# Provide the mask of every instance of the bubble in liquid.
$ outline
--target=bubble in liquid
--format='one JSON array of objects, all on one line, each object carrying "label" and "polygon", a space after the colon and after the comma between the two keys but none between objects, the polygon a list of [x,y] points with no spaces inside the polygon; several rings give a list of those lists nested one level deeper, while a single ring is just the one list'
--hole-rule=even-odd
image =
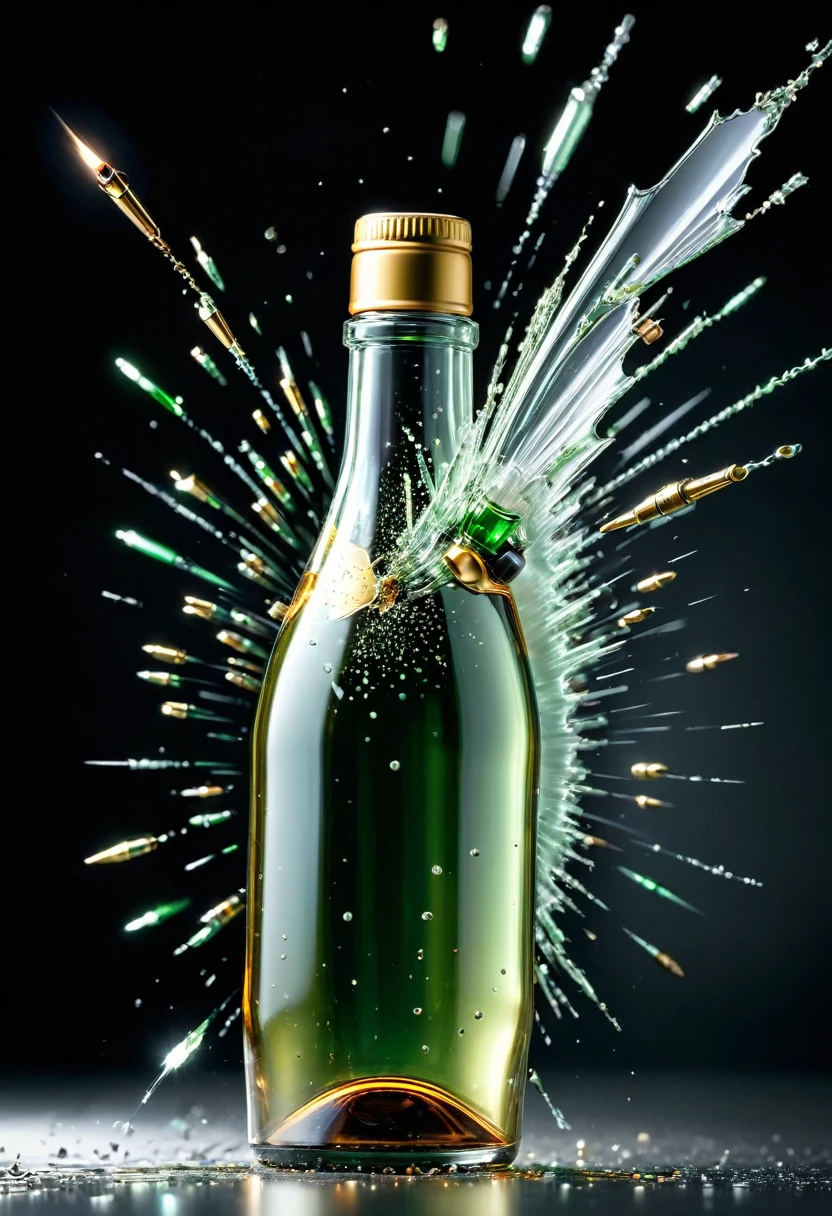
[{"label": "bubble in liquid", "polygon": [[428,1054],[430,1049],[427,1045],[422,1045],[422,1050],[424,1054]]},{"label": "bubble in liquid", "polygon": [[478,1010],[476,1010],[474,1016],[476,1020],[481,1020],[484,1016],[483,1012]]},{"label": "bubble in liquid", "polygon": [[396,760],[392,760],[389,765],[390,769],[395,772],[400,770],[400,762]]},{"label": "bubble in liquid", "polygon": [[421,1007],[415,1007],[413,1010],[414,1015],[419,1016],[423,1012]]},{"label": "bubble in liquid", "polygon": [[480,851],[476,848],[472,848],[470,851],[470,855],[473,857],[477,857],[480,855]]},{"label": "bubble in liquid", "polygon": [[424,911],[421,915],[422,921],[431,921],[433,918],[433,913],[429,911]]},{"label": "bubble in liquid", "polygon": [[345,922],[349,922],[353,920],[353,915],[351,911],[345,911],[342,918]]},{"label": "bubble in liquid", "polygon": [[437,875],[442,875],[442,867],[438,865],[434,865],[431,869],[432,874]]}]

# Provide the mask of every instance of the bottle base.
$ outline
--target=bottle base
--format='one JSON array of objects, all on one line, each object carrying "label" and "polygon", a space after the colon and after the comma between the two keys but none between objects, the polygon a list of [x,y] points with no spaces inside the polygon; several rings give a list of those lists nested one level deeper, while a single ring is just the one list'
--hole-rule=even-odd
[{"label": "bottle base", "polygon": [[377,1173],[429,1172],[435,1170],[441,1173],[459,1170],[482,1170],[504,1168],[512,1164],[518,1152],[518,1143],[479,1149],[424,1150],[416,1140],[409,1149],[402,1145],[363,1145],[359,1148],[273,1146],[258,1144],[251,1145],[252,1152],[259,1164],[272,1168]]},{"label": "bottle base", "polygon": [[503,1166],[511,1163],[517,1153],[517,1142],[508,1142],[492,1124],[443,1090],[428,1083],[404,1078],[366,1078],[341,1085],[315,1098],[283,1121],[262,1143],[251,1145],[256,1157],[262,1164],[300,1168],[336,1168],[394,1172],[411,1167],[421,1170]]}]

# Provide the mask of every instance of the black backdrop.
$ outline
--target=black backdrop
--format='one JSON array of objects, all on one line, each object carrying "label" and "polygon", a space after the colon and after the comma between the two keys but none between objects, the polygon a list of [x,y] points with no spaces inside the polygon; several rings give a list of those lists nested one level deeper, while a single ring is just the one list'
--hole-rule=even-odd
[{"label": "black backdrop", "polygon": [[[450,210],[474,222],[480,396],[509,314],[490,307],[527,209],[543,145],[567,93],[596,64],[624,6],[601,4],[558,12],[536,65],[523,66],[518,50],[531,5],[449,7],[450,43],[441,57],[430,46],[434,9],[421,3],[366,12],[317,6],[279,17],[232,10],[222,20],[136,11],[130,21],[82,18],[42,27],[20,51],[23,69],[12,124],[22,119],[26,155],[13,180],[6,257],[22,247],[29,298],[6,332],[7,416],[21,423],[10,452],[20,483],[6,510],[7,596],[14,611],[5,637],[19,676],[11,707],[20,735],[6,762],[7,884],[20,925],[7,937],[4,1066],[31,1072],[153,1068],[165,1051],[235,985],[243,943],[239,920],[200,958],[173,959],[182,925],[126,937],[120,926],[154,903],[188,893],[207,907],[244,882],[243,855],[185,877],[181,865],[232,838],[203,835],[127,866],[86,870],[81,859],[98,847],[184,818],[167,791],[185,784],[178,777],[84,768],[84,758],[201,754],[201,729],[159,719],[160,694],[134,680],[144,640],[173,640],[204,654],[209,637],[179,612],[186,579],[123,549],[113,531],[131,524],[216,568],[217,547],[94,459],[96,450],[160,483],[177,466],[228,489],[221,466],[113,368],[117,354],[131,360],[224,438],[259,438],[248,418],[258,398],[206,334],[169,269],[78,166],[48,108],[53,106],[128,174],[175,249],[190,257],[189,235],[197,233],[229,285],[221,305],[272,384],[277,342],[325,389],[341,433],[346,359],[339,336],[346,309],[351,224],[359,213],[387,208]],[[689,549],[671,601],[691,622],[686,633],[644,650],[646,678],[707,649],[740,650],[730,671],[632,689],[655,712],[682,707],[687,724],[765,720],[765,727],[733,732],[678,730],[643,748],[609,748],[591,767],[623,774],[635,758],[662,759],[677,771],[745,778],[745,786],[663,786],[675,810],[627,818],[673,848],[763,880],[757,891],[632,851],[624,863],[653,874],[708,913],[705,920],[645,895],[601,864],[594,888],[614,912],[588,914],[594,945],[569,921],[578,957],[625,1028],[618,1036],[583,1002],[580,1022],[564,1022],[544,1063],[570,1069],[827,1067],[829,880],[826,621],[829,371],[824,367],[690,449],[691,468],[701,473],[801,440],[804,454],[639,543],[646,573]],[[816,29],[803,5],[765,18],[743,5],[693,13],[645,7],[600,99],[588,135],[548,202],[540,228],[547,236],[521,302],[527,310],[601,197],[611,221],[628,185],[656,182],[704,126],[710,106],[691,118],[683,103],[713,71],[726,79],[715,100],[724,113],[800,71]],[[651,420],[709,385],[714,391],[695,419],[819,349],[828,333],[828,242],[820,220],[829,203],[823,146],[832,68],[827,66],[793,107],[751,171],[755,204],[799,168],[811,186],[678,276],[664,315],[672,334],[699,308],[714,309],[759,273],[769,278],[764,294],[650,383]],[[619,932],[620,922],[671,952],[688,972],[683,982],[664,974]],[[522,131],[529,143],[506,206],[496,209],[493,194],[512,138]],[[450,108],[468,115],[457,168],[442,170],[439,147]],[[187,354],[202,342],[232,381],[226,390],[211,382]],[[211,1049],[214,1065],[239,1065],[237,1029]],[[102,588],[140,599],[141,610],[102,599]],[[253,309],[269,340],[257,340],[244,320]],[[669,460],[647,481],[656,484],[682,467]],[[309,331],[315,360],[305,359],[300,330]],[[221,976],[206,994],[202,967]]]}]

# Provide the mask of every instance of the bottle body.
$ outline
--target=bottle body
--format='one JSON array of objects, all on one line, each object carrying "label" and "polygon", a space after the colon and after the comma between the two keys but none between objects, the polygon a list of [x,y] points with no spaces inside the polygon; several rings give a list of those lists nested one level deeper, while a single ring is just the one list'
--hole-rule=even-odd
[{"label": "bottle body", "polygon": [[477,327],[463,318],[411,314],[369,315],[348,324],[351,363],[347,454],[328,520],[269,663],[254,731],[248,950],[244,999],[251,1141],[260,1160],[289,1164],[440,1164],[511,1161],[517,1148],[532,1012],[533,893],[538,731],[532,684],[510,597],[472,594],[454,583],[414,599],[375,594],[396,541],[428,499],[424,473],[435,480],[455,450],[471,409],[471,358]]}]

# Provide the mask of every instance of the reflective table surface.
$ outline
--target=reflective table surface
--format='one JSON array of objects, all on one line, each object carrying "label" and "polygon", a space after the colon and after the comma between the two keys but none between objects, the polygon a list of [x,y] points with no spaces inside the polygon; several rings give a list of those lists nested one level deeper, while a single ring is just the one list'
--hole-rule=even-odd
[{"label": "reflective table surface", "polygon": [[119,1126],[135,1109],[142,1092],[142,1079],[110,1077],[5,1082],[0,1110],[0,1211],[11,1206],[158,1216],[225,1213],[229,1216],[382,1216],[388,1212],[411,1216],[521,1216],[552,1211],[674,1213],[717,1212],[832,1213],[832,1083],[828,1078],[713,1076],[550,1076],[543,1079],[571,1125],[559,1131],[542,1098],[531,1088],[527,1098],[525,1133],[520,1154],[512,1170],[480,1174],[458,1172],[434,1176],[279,1172],[254,1166],[247,1147],[241,1078],[231,1073],[208,1078],[184,1071],[171,1077],[136,1120],[130,1136]]}]

